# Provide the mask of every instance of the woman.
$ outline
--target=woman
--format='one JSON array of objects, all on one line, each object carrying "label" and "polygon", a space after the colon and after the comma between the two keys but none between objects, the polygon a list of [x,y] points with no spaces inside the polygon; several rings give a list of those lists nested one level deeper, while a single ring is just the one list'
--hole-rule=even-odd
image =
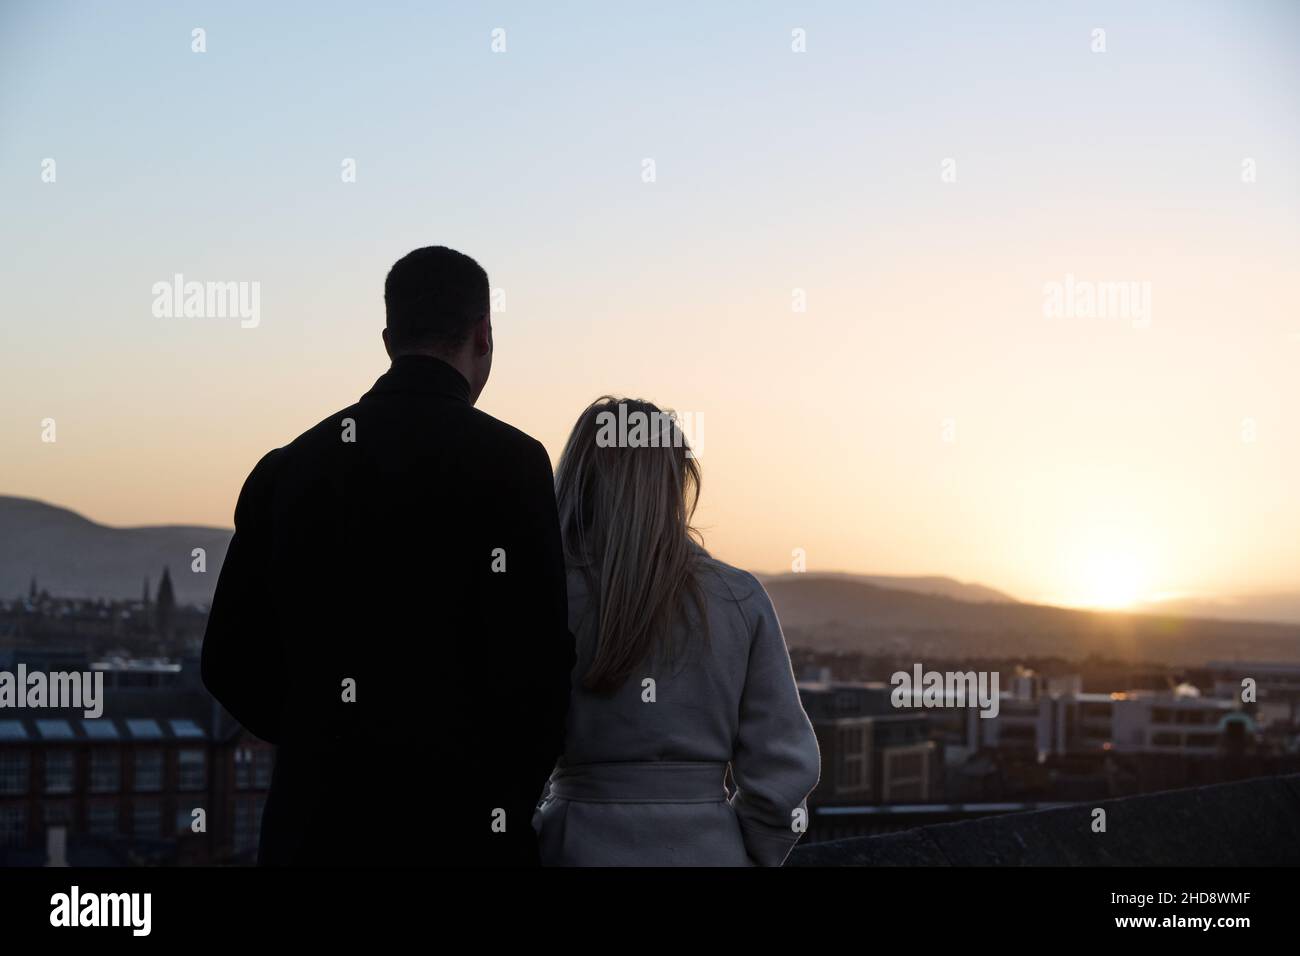
[{"label": "woman", "polygon": [[568,568],[570,625],[578,645],[565,746],[535,820],[544,865],[781,865],[806,823],[806,798],[818,781],[820,760],[813,731],[800,702],[784,638],[770,599],[755,577],[712,558],[698,542],[691,520],[700,489],[700,469],[675,421],[650,403],[603,397],[582,412],[564,449],[556,473],[558,506]]}]

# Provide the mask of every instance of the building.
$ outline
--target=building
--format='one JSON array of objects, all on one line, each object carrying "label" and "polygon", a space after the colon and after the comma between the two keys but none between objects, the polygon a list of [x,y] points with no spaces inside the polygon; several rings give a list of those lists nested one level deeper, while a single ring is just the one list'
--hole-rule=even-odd
[{"label": "building", "polygon": [[1295,730],[1300,724],[1300,664],[1256,661],[1212,661],[1206,666],[1214,681],[1215,696],[1226,698],[1241,698],[1249,685],[1255,702],[1252,706],[1261,725],[1280,725]]},{"label": "building", "polygon": [[973,747],[1039,758],[1117,754],[1159,754],[1204,757],[1240,749],[1255,730],[1253,722],[1234,698],[1201,695],[1196,688],[1185,684],[1167,691],[1136,690],[1111,693],[1089,693],[1077,689],[1079,684],[1050,686],[1042,682],[1016,683],[1001,695],[998,716],[984,719],[971,712],[966,719]]},{"label": "building", "polygon": [[50,842],[66,841],[68,861],[98,864],[248,862],[254,857],[274,758],[274,748],[247,733],[209,697],[198,680],[198,659],[184,661],[111,659],[77,665],[66,658],[14,653],[0,659],[0,669],[12,670],[20,659],[31,670],[89,670],[105,672],[103,716],[88,719],[81,710],[0,710],[0,865],[42,865]]},{"label": "building", "polygon": [[822,763],[821,779],[809,802],[813,804],[924,802],[939,799],[942,785],[942,745],[932,738],[929,720],[925,713],[901,712],[891,706],[889,685],[873,683],[800,682],[799,692],[817,737]]}]

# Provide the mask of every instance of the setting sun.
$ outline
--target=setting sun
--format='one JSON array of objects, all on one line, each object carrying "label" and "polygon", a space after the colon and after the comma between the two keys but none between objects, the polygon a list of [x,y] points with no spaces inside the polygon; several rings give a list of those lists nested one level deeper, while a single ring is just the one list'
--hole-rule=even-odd
[{"label": "setting sun", "polygon": [[1146,597],[1148,578],[1145,567],[1133,554],[1121,552],[1092,554],[1081,567],[1071,603],[1080,606],[1104,609],[1127,609]]}]

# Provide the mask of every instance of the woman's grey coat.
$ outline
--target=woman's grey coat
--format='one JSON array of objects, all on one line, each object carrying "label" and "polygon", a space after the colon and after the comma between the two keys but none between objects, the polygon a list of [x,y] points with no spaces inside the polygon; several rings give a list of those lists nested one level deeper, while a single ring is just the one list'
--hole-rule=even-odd
[{"label": "woman's grey coat", "polygon": [[[547,865],[735,866],[781,864],[803,832],[807,796],[818,782],[820,761],[814,732],[800,702],[785,641],[769,596],[752,575],[707,557],[700,578],[709,623],[710,639],[703,642],[697,625],[684,636],[689,650],[670,668],[646,666],[644,675],[635,675],[610,697],[585,690],[581,681],[593,657],[595,616],[582,573],[569,571],[570,624],[578,643],[565,750],[548,785],[548,792],[533,822],[539,833],[542,862]],[[734,795],[723,789],[728,765]]]}]

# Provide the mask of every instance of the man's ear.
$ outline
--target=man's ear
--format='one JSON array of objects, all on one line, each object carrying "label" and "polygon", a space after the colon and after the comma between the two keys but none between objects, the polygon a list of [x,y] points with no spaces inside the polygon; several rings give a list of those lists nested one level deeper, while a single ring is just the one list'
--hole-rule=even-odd
[{"label": "man's ear", "polygon": [[492,349],[492,333],[490,316],[486,316],[475,325],[473,338],[475,355],[480,356],[488,354]]},{"label": "man's ear", "polygon": [[393,357],[392,348],[389,335],[389,330],[385,327],[382,331],[382,338],[386,352],[390,359],[390,361]]}]

